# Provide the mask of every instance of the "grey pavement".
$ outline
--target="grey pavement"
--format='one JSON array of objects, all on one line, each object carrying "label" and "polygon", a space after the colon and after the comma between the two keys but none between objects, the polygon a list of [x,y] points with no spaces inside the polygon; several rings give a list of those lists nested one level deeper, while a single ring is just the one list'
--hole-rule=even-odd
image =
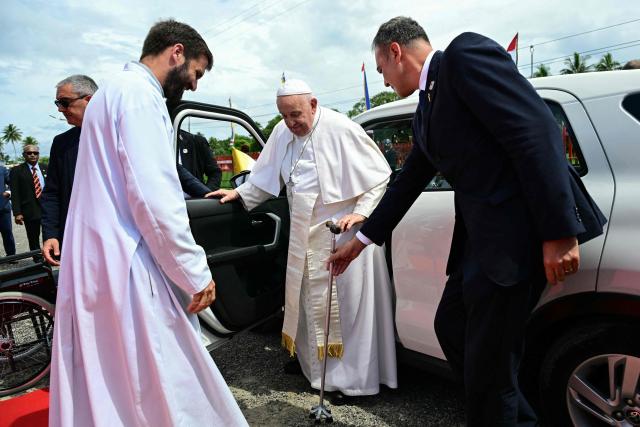
[{"label": "grey pavement", "polygon": [[[318,392],[310,388],[308,381],[302,376],[288,375],[283,372],[283,366],[290,360],[287,353],[280,347],[280,333],[276,331],[267,333],[250,332],[237,336],[211,354],[251,426],[296,426],[315,425],[308,417],[309,408],[318,404]],[[337,407],[330,404],[336,426],[459,426],[464,425],[463,391],[461,386],[448,380],[404,365],[399,365],[399,389],[393,390],[383,387],[379,395],[359,398],[351,404]],[[13,228],[18,253],[29,251],[25,228],[14,223]],[[48,387],[48,378],[45,378],[36,388]],[[0,246],[0,255],[4,256],[4,251]],[[19,263],[30,263],[30,258]]]}]

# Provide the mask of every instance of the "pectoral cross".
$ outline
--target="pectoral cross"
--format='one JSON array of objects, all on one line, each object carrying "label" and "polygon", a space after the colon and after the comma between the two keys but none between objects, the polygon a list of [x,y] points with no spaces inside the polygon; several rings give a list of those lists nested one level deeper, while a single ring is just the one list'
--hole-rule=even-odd
[{"label": "pectoral cross", "polygon": [[293,189],[295,185],[295,184],[293,181],[291,176],[290,175],[289,179],[286,184],[287,189],[286,190],[287,194],[289,198],[292,198],[293,194]]}]

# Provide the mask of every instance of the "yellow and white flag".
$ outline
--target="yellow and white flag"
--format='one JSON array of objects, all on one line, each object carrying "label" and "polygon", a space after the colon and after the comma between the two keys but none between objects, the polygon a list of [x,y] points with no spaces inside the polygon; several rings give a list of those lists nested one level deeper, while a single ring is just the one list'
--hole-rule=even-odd
[{"label": "yellow and white flag", "polygon": [[253,166],[256,162],[250,155],[233,147],[232,149],[233,175],[236,175],[244,171],[251,170]]}]

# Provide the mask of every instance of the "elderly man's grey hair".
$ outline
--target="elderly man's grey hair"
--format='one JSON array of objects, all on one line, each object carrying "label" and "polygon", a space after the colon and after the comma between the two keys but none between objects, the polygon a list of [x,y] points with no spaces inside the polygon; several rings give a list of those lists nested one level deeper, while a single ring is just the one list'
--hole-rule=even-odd
[{"label": "elderly man's grey hair", "polygon": [[372,49],[379,47],[386,47],[395,41],[402,46],[407,46],[416,40],[421,39],[429,43],[429,40],[424,30],[416,21],[411,18],[402,16],[398,16],[382,24],[374,38],[372,44]]},{"label": "elderly man's grey hair", "polygon": [[71,84],[73,91],[76,95],[81,96],[93,95],[97,91],[98,87],[94,80],[89,77],[85,75],[73,75],[66,78],[61,81],[56,85],[56,89],[57,89],[68,84]]}]

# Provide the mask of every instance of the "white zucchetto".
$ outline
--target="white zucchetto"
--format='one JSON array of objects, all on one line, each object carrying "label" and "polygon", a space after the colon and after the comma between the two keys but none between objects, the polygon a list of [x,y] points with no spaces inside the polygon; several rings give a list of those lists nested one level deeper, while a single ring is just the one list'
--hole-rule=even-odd
[{"label": "white zucchetto", "polygon": [[301,80],[295,79],[290,79],[285,82],[277,91],[277,97],[293,95],[307,94],[311,94],[312,91],[308,84]]}]

